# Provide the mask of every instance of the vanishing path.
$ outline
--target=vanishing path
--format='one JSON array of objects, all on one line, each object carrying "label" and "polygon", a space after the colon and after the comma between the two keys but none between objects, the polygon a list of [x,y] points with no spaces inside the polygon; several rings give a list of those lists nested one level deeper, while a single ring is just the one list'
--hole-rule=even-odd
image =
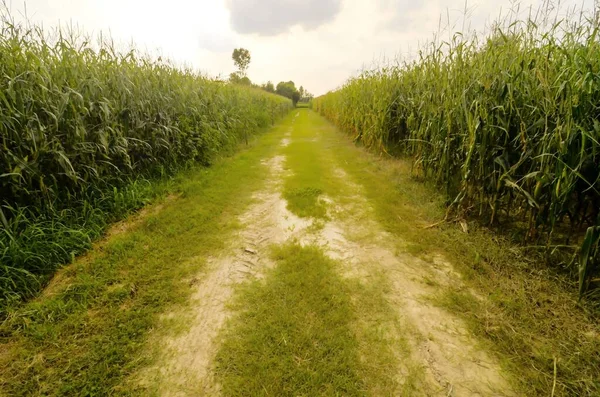
[{"label": "vanishing path", "polygon": [[462,279],[440,253],[423,251],[417,255],[402,236],[385,230],[379,222],[364,187],[356,181],[341,151],[349,150],[332,126],[314,112],[299,109],[278,133],[278,150],[261,162],[268,170],[264,185],[253,194],[253,203],[238,217],[242,228],[229,239],[226,248],[210,258],[208,267],[198,275],[190,305],[169,317],[186,317],[184,330],[172,335],[162,335],[151,345],[163,347],[154,365],[142,371],[138,379],[161,395],[358,395],[503,396],[514,395],[497,361],[480,348],[457,317],[433,304],[431,299],[444,287],[460,285]]},{"label": "vanishing path", "polygon": [[298,109],[245,151],[206,170],[196,171],[179,183],[174,196],[124,225],[86,257],[60,272],[43,296],[16,313],[2,326],[7,337],[0,348],[0,395],[66,395],[287,396],[514,396],[513,383],[495,358],[472,337],[463,322],[439,303],[445,293],[464,285],[461,277],[430,238],[420,238],[425,226],[434,222],[440,211],[439,204],[427,196],[427,191],[411,184],[394,186],[413,200],[389,209],[384,201],[385,167],[399,167],[398,163],[384,162],[370,168],[378,159],[355,147],[324,119],[308,109]]}]

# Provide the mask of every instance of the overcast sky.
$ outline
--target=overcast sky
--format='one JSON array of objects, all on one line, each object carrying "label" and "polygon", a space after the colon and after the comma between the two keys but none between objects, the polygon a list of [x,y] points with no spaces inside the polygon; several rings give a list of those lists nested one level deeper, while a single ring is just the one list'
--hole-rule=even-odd
[{"label": "overcast sky", "polygon": [[[293,80],[318,96],[337,87],[363,67],[368,67],[376,61],[414,55],[420,44],[429,40],[438,29],[440,16],[457,24],[456,28],[461,30],[465,4],[463,0],[167,0],[6,0],[14,17],[21,17],[26,4],[28,18],[47,27],[72,24],[89,33],[108,32],[119,43],[134,42],[139,49],[168,57],[179,64],[186,64],[212,76],[228,76],[234,69],[230,54],[235,47],[245,47],[251,52],[252,60],[248,73],[252,81],[257,83]],[[481,29],[515,5],[509,0],[479,0],[468,2],[469,24],[474,28]],[[564,8],[573,5],[590,8],[594,0],[562,1]],[[524,13],[532,3],[537,8],[541,0],[522,1],[520,8]]]}]

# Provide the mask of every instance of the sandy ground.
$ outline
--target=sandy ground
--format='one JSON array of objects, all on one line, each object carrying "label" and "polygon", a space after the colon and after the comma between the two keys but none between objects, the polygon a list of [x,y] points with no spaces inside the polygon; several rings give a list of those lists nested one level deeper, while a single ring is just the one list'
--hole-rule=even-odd
[{"label": "sandy ground", "polygon": [[[219,386],[212,375],[211,367],[218,348],[218,334],[231,314],[227,306],[237,284],[251,277],[261,277],[267,267],[273,266],[268,255],[268,246],[295,239],[302,244],[315,244],[323,247],[326,254],[342,263],[343,277],[367,280],[371,274],[384,271],[392,287],[385,299],[396,309],[412,351],[412,357],[403,359],[423,369],[427,385],[421,395],[442,396],[514,396],[503,376],[498,363],[480,348],[457,317],[431,304],[427,298],[443,285],[461,285],[460,276],[444,258],[436,257],[431,262],[397,251],[398,241],[383,230],[377,222],[362,189],[341,169],[336,169],[334,174],[346,183],[351,194],[351,205],[341,205],[330,198],[324,197],[330,220],[312,228],[313,220],[299,218],[286,209],[287,202],[281,197],[281,184],[288,171],[284,170],[285,157],[276,156],[263,163],[270,169],[270,177],[264,189],[254,196],[255,202],[239,220],[245,226],[232,239],[229,250],[210,260],[206,269],[191,282],[195,290],[188,309],[189,327],[177,336],[160,341],[162,359],[159,366],[146,369],[141,377],[144,383],[154,385],[158,394],[166,396],[219,395]],[[289,132],[281,141],[282,146],[290,145],[291,139]]]},{"label": "sandy ground", "polygon": [[354,193],[349,201],[354,204],[345,207],[333,205],[335,209],[334,220],[325,225],[321,233],[320,240],[331,257],[340,260],[345,266],[347,277],[366,279],[375,272],[384,271],[392,285],[392,290],[387,299],[396,310],[406,329],[406,336],[413,351],[412,362],[425,370],[428,387],[424,394],[438,396],[510,396],[514,395],[503,376],[499,364],[491,357],[477,346],[477,342],[470,336],[465,325],[454,315],[428,302],[428,296],[434,295],[440,286],[452,285],[456,287],[461,284],[460,276],[444,258],[437,256],[429,263],[409,254],[396,252],[397,238],[385,232],[375,220],[373,212],[360,187],[352,182],[341,168],[334,173],[352,188]]}]

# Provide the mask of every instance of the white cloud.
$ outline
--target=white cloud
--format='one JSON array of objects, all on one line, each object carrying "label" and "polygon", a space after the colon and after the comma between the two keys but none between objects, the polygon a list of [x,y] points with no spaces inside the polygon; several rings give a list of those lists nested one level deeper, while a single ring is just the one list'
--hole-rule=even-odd
[{"label": "white cloud", "polygon": [[226,4],[230,12],[232,25],[235,31],[242,34],[255,33],[262,35],[270,36],[289,31],[291,27],[299,25],[307,29],[313,29],[333,19],[340,9],[340,0],[227,0]]},{"label": "white cloud", "polygon": [[[27,0],[27,13],[33,21],[43,22],[46,27],[69,23],[75,24],[89,32],[109,31],[116,42],[127,43],[132,41],[141,49],[172,58],[176,63],[190,65],[208,74],[226,76],[235,69],[231,59],[231,51],[236,47],[248,48],[253,56],[248,76],[255,82],[292,80],[316,94],[321,94],[340,85],[358,70],[379,61],[392,59],[397,55],[408,56],[415,54],[420,44],[428,42],[439,29],[441,16],[442,28],[447,27],[449,19],[451,31],[463,29],[464,0],[342,0],[284,0],[93,0]],[[467,27],[482,29],[502,12],[508,11],[514,4],[509,0],[479,0],[467,6]],[[529,4],[535,7],[543,0],[524,0],[521,6],[521,14],[527,13]],[[573,4],[579,4],[591,8],[594,0],[565,0]],[[13,0],[13,15],[17,15],[23,8],[17,0]],[[450,33],[448,29],[441,34],[446,38]]]}]

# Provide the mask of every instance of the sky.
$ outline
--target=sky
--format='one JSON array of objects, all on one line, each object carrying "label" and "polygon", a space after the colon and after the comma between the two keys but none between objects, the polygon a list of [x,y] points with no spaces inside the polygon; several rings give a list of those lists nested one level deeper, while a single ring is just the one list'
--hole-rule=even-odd
[{"label": "sky", "polygon": [[[336,88],[363,69],[399,58],[409,59],[442,28],[442,36],[448,36],[449,32],[462,30],[466,27],[482,31],[500,16],[517,7],[512,0],[474,0],[465,4],[464,0],[174,0],[1,0],[6,2],[12,16],[18,20],[26,18],[32,23],[41,24],[46,28],[73,26],[91,35],[109,35],[124,48],[132,42],[139,50],[171,59],[175,64],[189,66],[206,75],[226,77],[235,70],[231,56],[234,48],[243,47],[250,51],[252,59],[247,76],[255,83],[292,81],[318,96]],[[591,9],[594,0],[563,0],[561,8],[565,10],[573,6]],[[523,0],[518,7],[525,16],[531,7],[537,10],[542,0]]]}]

